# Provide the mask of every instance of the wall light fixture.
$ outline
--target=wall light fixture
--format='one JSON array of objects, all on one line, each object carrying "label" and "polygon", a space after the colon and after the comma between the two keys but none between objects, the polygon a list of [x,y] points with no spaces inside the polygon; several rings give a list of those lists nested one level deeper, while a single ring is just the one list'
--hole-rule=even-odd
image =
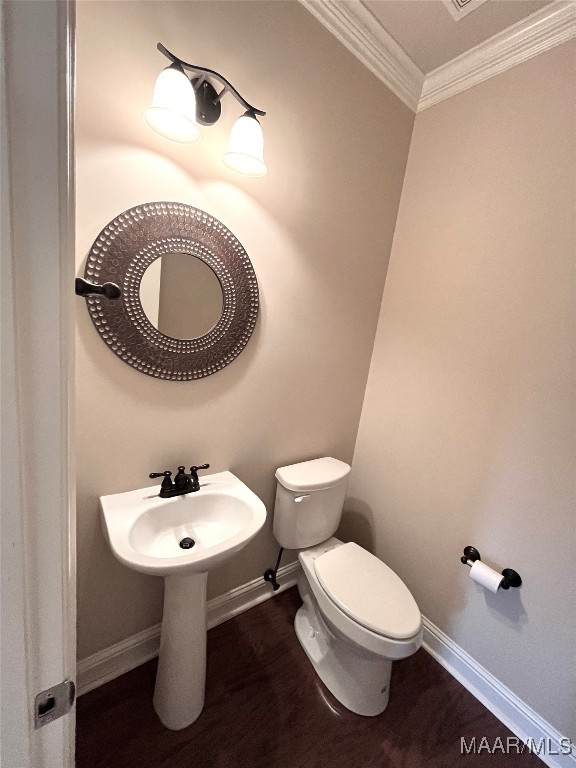
[{"label": "wall light fixture", "polygon": [[[152,103],[144,112],[144,120],[153,131],[170,140],[185,144],[192,144],[201,140],[198,125],[211,126],[217,122],[221,114],[221,100],[226,93],[231,93],[245,110],[232,127],[227,150],[223,157],[223,162],[232,169],[242,174],[255,177],[264,176],[267,172],[263,154],[263,134],[257,115],[262,116],[267,113],[250,105],[227,79],[213,70],[183,62],[158,42],[157,49],[173,63],[160,73],[155,85]],[[218,93],[211,81],[215,81],[223,87]],[[189,80],[186,71],[193,73],[193,77]]]}]

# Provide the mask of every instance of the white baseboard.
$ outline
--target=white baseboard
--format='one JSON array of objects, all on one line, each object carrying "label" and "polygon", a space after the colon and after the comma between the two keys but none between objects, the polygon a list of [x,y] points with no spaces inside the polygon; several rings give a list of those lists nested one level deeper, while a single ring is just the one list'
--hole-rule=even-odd
[{"label": "white baseboard", "polygon": [[[561,754],[567,742],[562,735],[469,655],[428,619],[423,617],[424,632],[423,647],[435,659],[523,742],[529,741],[534,750],[549,768],[576,768],[576,747],[571,755]],[[79,662],[77,670],[77,694],[81,695],[129,671],[158,655],[160,638],[160,624],[157,624]],[[295,585],[300,568],[297,561],[279,569],[278,578],[282,583],[277,593],[260,577],[209,601],[207,609],[208,628],[211,628]],[[478,745],[482,734],[477,734]]]},{"label": "white baseboard", "polygon": [[159,652],[160,629],[161,624],[157,624],[131,636],[124,640],[117,643],[78,662],[77,667],[76,694],[79,696],[129,671],[155,657]]},{"label": "white baseboard", "polygon": [[[423,647],[436,660],[524,743],[529,742],[533,751],[549,768],[576,768],[576,747],[573,747],[573,753],[568,755],[562,754],[567,748],[568,741],[555,729],[517,696],[470,656],[429,620],[423,616],[424,632]],[[477,734],[477,745],[481,741],[482,734]]]},{"label": "white baseboard", "polygon": [[[109,647],[78,662],[77,669],[77,695],[79,696],[127,672],[157,656],[159,651],[161,625],[157,624]],[[281,585],[275,593],[270,585],[261,577],[208,601],[207,610],[207,621],[209,629],[216,626],[295,585],[300,564],[296,561],[279,569],[277,578]]]}]

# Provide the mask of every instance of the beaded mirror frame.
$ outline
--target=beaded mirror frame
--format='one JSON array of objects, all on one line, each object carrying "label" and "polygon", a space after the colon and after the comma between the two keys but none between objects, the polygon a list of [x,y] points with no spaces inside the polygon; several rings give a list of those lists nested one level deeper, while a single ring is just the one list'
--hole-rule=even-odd
[{"label": "beaded mirror frame", "polygon": [[[259,308],[258,284],[252,264],[243,246],[224,224],[214,217],[196,207],[174,202],[149,202],[134,207],[120,214],[105,226],[94,242],[88,255],[84,278],[97,283],[113,282],[119,286],[122,293],[119,300],[110,300],[100,296],[87,296],[89,314],[101,338],[117,356],[140,372],[161,379],[182,381],[202,378],[217,372],[233,361],[246,346],[255,327]],[[169,337],[154,327],[144,312],[140,299],[140,285],[143,274],[153,261],[165,254],[174,252],[185,253],[204,262],[214,271],[221,285],[223,296],[222,314],[214,327],[199,338],[182,340]]]}]

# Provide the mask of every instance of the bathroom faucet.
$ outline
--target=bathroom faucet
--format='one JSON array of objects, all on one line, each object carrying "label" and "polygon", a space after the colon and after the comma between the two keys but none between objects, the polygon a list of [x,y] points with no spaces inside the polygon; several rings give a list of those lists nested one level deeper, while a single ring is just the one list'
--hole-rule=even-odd
[{"label": "bathroom faucet", "polygon": [[159,496],[162,498],[168,498],[189,493],[199,491],[200,485],[197,472],[201,469],[207,469],[211,466],[208,464],[190,467],[190,474],[186,474],[184,466],[179,466],[178,471],[173,482],[171,478],[172,472],[167,470],[163,472],[156,472],[150,473],[149,478],[154,478],[163,477]]}]

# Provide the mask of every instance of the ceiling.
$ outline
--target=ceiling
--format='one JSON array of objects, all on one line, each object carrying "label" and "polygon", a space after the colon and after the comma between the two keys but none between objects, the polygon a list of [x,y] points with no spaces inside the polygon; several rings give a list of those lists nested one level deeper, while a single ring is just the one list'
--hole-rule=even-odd
[{"label": "ceiling", "polygon": [[552,0],[488,0],[457,20],[451,14],[443,0],[354,0],[369,10],[376,20],[403,49],[422,72],[426,74],[549,4]]}]

